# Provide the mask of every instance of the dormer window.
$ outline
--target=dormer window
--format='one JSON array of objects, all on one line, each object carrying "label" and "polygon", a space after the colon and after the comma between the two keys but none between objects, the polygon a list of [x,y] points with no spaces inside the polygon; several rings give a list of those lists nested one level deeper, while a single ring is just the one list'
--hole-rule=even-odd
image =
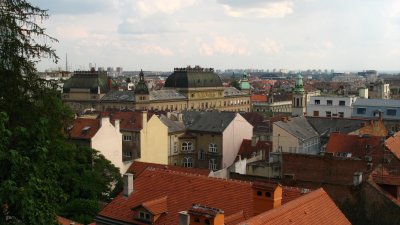
[{"label": "dormer window", "polygon": [[139,214],[139,219],[143,220],[150,221],[151,215],[149,213],[142,211],[140,211]]}]

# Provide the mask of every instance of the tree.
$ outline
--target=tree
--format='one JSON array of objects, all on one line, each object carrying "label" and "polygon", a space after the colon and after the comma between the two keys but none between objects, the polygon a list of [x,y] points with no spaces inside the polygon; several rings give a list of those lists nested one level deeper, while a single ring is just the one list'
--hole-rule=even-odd
[{"label": "tree", "polygon": [[57,40],[47,35],[39,23],[49,17],[46,11],[32,5],[24,0],[0,0],[0,153],[0,224],[8,223],[13,224],[57,224],[56,215],[65,210],[65,204],[73,203],[75,199],[86,199],[87,202],[108,199],[103,193],[112,193],[110,182],[120,187],[119,171],[108,161],[92,149],[80,149],[67,143],[63,131],[72,119],[72,111],[62,103],[56,90],[47,88],[42,80],[37,76],[35,65],[42,57],[48,57],[56,61],[57,57],[54,51],[47,43]]}]

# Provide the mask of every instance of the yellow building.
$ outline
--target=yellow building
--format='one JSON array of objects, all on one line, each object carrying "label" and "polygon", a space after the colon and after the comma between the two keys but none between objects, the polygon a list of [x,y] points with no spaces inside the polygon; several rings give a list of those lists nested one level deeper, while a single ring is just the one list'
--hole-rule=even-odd
[{"label": "yellow building", "polygon": [[64,84],[62,99],[76,111],[82,111],[89,108],[93,108],[98,110],[102,110],[111,108],[116,109],[157,110],[175,111],[176,110],[196,110],[217,109],[223,111],[235,111],[250,112],[250,94],[242,92],[233,87],[223,87],[220,77],[216,74],[212,68],[203,68],[196,66],[197,67],[175,68],[173,73],[168,77],[162,90],[149,91],[145,81],[143,72],[140,73],[139,82],[136,86],[134,91],[113,91],[113,82],[101,72],[97,71],[83,72],[75,72],[74,76]]}]

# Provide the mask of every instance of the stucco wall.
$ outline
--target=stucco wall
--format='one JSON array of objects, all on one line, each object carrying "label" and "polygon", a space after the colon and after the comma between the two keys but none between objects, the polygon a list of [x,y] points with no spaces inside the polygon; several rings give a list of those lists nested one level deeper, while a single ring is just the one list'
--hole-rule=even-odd
[{"label": "stucco wall", "polygon": [[98,150],[102,154],[116,166],[120,169],[121,174],[125,172],[125,166],[122,161],[122,135],[119,130],[119,120],[116,128],[110,122],[108,117],[101,119],[101,126],[100,128],[92,139],[91,146],[94,149]]},{"label": "stucco wall", "polygon": [[274,152],[278,152],[278,146],[281,146],[281,151],[284,152],[290,152],[288,147],[292,147],[292,150],[295,146],[296,150],[295,153],[298,153],[299,149],[299,143],[298,139],[280,127],[275,124],[273,124],[273,138],[272,136],[273,147],[272,151]]},{"label": "stucco wall", "polygon": [[236,114],[236,116],[228,126],[223,132],[223,151],[222,168],[228,167],[228,166],[232,165],[236,157],[243,139],[251,139],[253,132],[253,126],[244,119],[240,114]]}]

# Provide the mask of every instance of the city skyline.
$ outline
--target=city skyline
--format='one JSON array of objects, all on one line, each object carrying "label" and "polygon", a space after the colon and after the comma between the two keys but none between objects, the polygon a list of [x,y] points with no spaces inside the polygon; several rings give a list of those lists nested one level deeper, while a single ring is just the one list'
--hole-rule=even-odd
[{"label": "city skyline", "polygon": [[101,67],[122,67],[126,70],[149,70],[170,71],[175,67],[184,67],[188,65],[197,65],[219,69],[230,69],[241,68],[302,70],[313,69],[333,69],[340,71],[357,71],[370,69],[383,70],[399,70],[397,61],[400,54],[400,3],[395,1],[362,1],[274,0],[269,1],[219,0],[173,0],[123,1],[105,0],[91,1],[63,0],[55,1],[33,0],[33,4],[43,9],[49,9],[50,19],[44,23],[48,34],[58,39],[60,43],[51,43],[60,58],[58,66],[45,59],[37,65],[39,70],[58,67],[65,68],[65,54],[68,53],[68,64],[71,69],[88,69],[89,62]]}]

